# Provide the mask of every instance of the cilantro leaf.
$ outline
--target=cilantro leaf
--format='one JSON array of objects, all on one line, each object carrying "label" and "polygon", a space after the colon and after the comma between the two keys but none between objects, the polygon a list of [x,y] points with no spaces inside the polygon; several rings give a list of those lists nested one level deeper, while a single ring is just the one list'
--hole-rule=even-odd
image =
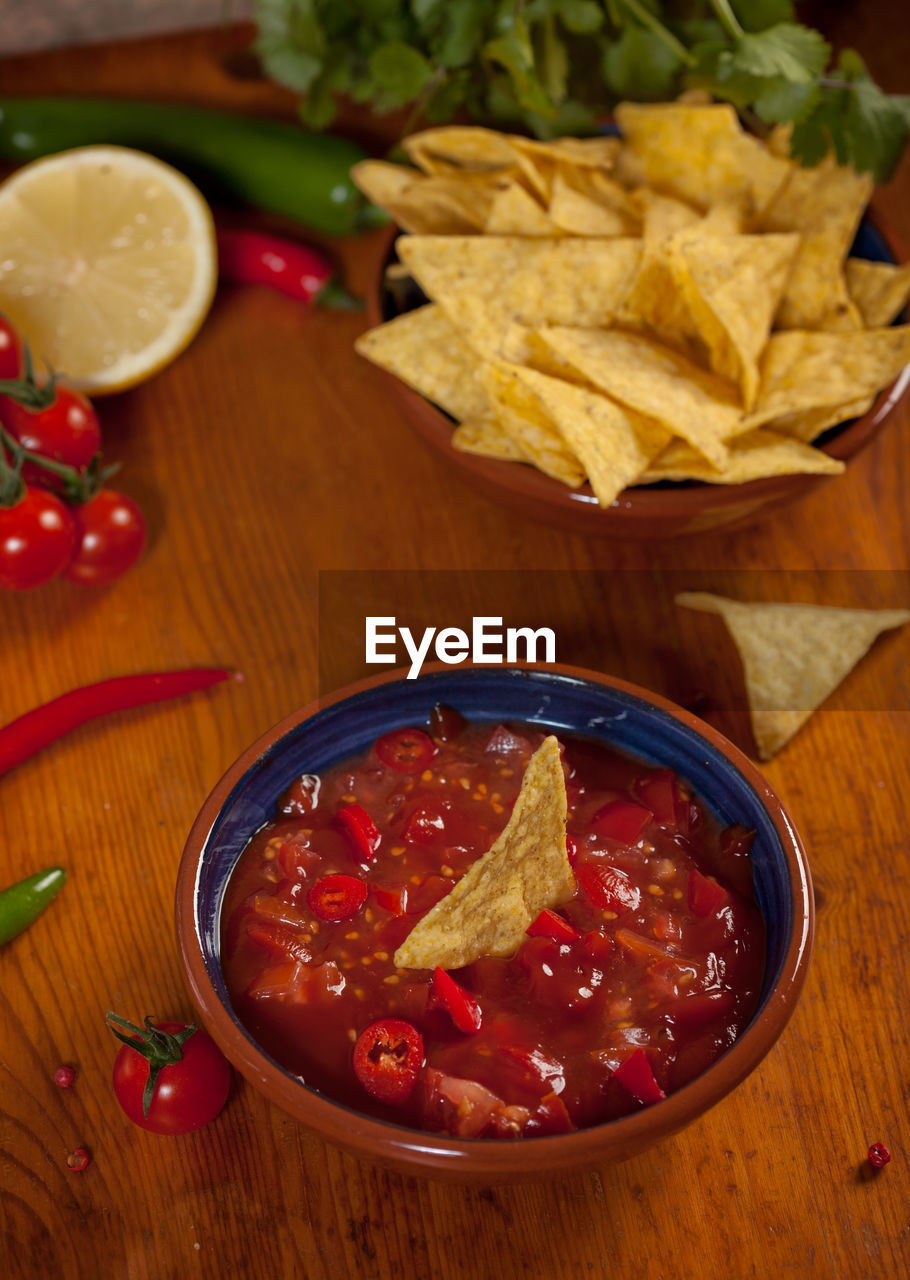
[{"label": "cilantro leaf", "polygon": [[761,78],[781,77],[794,83],[807,83],[818,78],[826,68],[830,54],[830,46],[819,33],[803,26],[791,23],[780,23],[759,33],[742,35],[735,43],[730,55],[735,71]]},{"label": "cilantro leaf", "polygon": [[516,16],[503,34],[485,44],[482,51],[486,58],[502,66],[509,75],[517,101],[522,107],[546,118],[555,114],[555,107],[537,77],[534,53],[526,23],[522,17]]},{"label": "cilantro leaf", "polygon": [[674,93],[676,79],[683,65],[679,57],[654,33],[629,23],[617,39],[605,46],[601,63],[601,71],[605,84],[617,98],[635,97],[652,101],[670,97]]}]

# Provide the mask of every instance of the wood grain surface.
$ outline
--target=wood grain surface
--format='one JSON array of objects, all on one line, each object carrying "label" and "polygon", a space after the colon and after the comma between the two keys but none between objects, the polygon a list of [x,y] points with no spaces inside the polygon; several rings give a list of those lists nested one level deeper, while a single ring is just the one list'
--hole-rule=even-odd
[{"label": "wood grain surface", "polygon": [[[410,1277],[444,1280],[532,1277],[902,1277],[910,1272],[907,791],[910,748],[909,633],[892,635],[765,772],[788,806],[809,850],[819,904],[815,955],[803,999],[778,1045],[744,1085],[686,1132],[622,1164],[550,1184],[472,1189],[398,1176],[355,1160],[309,1136],[238,1078],[223,1115],[195,1136],[162,1139],[133,1127],[116,1108],[109,1082],[116,1045],[102,1019],[109,1007],[128,1017],[191,1015],[173,937],[173,887],[182,844],[202,800],[225,769],[259,733],[326,687],[360,673],[363,612],[437,610],[448,624],[489,606],[509,619],[555,626],[559,659],[603,668],[690,700],[749,751],[753,748],[723,638],[676,616],[668,599],[682,585],[864,604],[908,599],[910,417],[900,414],[844,475],[764,526],[650,546],[585,540],[496,508],[417,441],[372,368],[351,352],[362,315],[311,312],[269,291],[223,287],[201,335],[178,361],[143,387],[99,403],[107,456],[123,461],[119,483],[148,513],[152,541],[140,567],[108,590],[61,584],[0,599],[0,722],[71,687],[125,672],[223,663],[246,677],[188,699],[97,721],[0,780],[0,885],[59,861],[71,879],[48,913],[0,954],[0,1274],[13,1278]],[[290,114],[292,101],[271,86],[230,75],[248,32],[241,29],[59,51],[0,62],[0,93],[101,90]],[[874,74],[892,90],[910,91],[910,30],[897,5],[828,6],[828,24],[863,51]],[[910,241],[910,161],[875,201],[883,216]],[[378,241],[373,236],[331,246],[352,288],[363,289]],[[893,1162],[873,1177],[864,1160],[873,1140],[891,1147]],[[67,1171],[66,1154],[83,1145],[93,1157],[84,1174]],[[51,1077],[62,1062],[77,1067],[75,1086],[61,1091]],[[351,121],[361,139],[378,140],[385,125]]]}]

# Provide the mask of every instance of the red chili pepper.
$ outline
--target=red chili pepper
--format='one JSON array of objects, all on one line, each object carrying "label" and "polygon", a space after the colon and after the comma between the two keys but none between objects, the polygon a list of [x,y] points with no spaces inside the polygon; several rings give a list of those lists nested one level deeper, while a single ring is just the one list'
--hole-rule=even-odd
[{"label": "red chili pepper", "polygon": [[392,731],[380,737],[375,744],[376,754],[382,763],[399,772],[414,773],[423,769],[437,754],[437,747],[430,737],[419,729],[406,728]]},{"label": "red chili pepper", "polygon": [[613,1071],[613,1077],[617,1080],[637,1099],[643,1103],[649,1105],[662,1100],[666,1095],[656,1081],[648,1058],[643,1048],[638,1047]]},{"label": "red chili pepper", "polygon": [[690,910],[697,916],[704,917],[714,915],[729,902],[729,893],[714,878],[703,874],[695,867],[690,870],[687,886],[687,899]]},{"label": "red chili pepper", "polygon": [[311,885],[307,893],[307,901],[310,908],[319,919],[329,921],[339,921],[350,918],[361,908],[367,896],[367,886],[364,881],[356,877],[343,874],[330,874],[320,878]]},{"label": "red chili pepper", "polygon": [[543,909],[526,929],[526,935],[533,937],[546,937],[559,944],[568,944],[578,939],[580,935],[576,929],[563,917],[550,909]]},{"label": "red chili pepper", "polygon": [[416,1084],[424,1059],[423,1041],[419,1031],[410,1023],[402,1019],[386,1018],[374,1022],[361,1032],[354,1046],[353,1059],[353,1070],[362,1087],[374,1098],[391,1105],[401,1105],[407,1101]]},{"label": "red chili pepper", "polygon": [[375,824],[366,811],[359,804],[351,803],[340,809],[337,816],[338,821],[349,837],[364,862],[371,863],[375,861],[376,853],[380,840],[380,834]]},{"label": "red chili pepper", "polygon": [[891,1161],[891,1153],[884,1143],[880,1142],[875,1142],[868,1148],[867,1159],[869,1164],[875,1169],[879,1169]]},{"label": "red chili pepper", "polygon": [[230,677],[234,673],[223,669],[193,669],[162,673],[151,673],[116,677],[70,691],[24,714],[0,729],[0,776],[7,772],[66,734],[95,718],[114,712],[146,705],[201,690]]},{"label": "red chili pepper", "polygon": [[239,284],[264,285],[298,301],[333,307],[350,309],[362,305],[338,284],[331,264],[316,250],[302,243],[268,233],[244,229],[220,228],[217,232],[219,271],[221,279]]},{"label": "red chili pepper", "polygon": [[482,1011],[478,1002],[445,970],[437,965],[434,970],[431,988],[431,994],[434,1001],[448,1013],[457,1029],[467,1034],[479,1031],[482,1025]]}]

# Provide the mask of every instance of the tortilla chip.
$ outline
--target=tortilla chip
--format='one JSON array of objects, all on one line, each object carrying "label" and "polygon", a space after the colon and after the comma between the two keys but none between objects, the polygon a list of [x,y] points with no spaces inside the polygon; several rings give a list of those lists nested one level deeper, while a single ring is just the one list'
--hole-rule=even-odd
[{"label": "tortilla chip", "polygon": [[828,157],[814,168],[792,165],[787,180],[761,219],[760,230],[767,232],[799,232],[801,241],[776,321],[777,328],[851,331],[861,327],[860,316],[848,293],[843,271],[845,260],[873,188],[873,180],[869,174],[858,174],[851,166],[838,166],[832,157]]},{"label": "tortilla chip", "polygon": [[496,418],[488,418],[461,422],[454,430],[451,439],[452,446],[457,450],[495,459],[517,461],[529,461],[526,453]]},{"label": "tortilla chip", "polygon": [[782,298],[799,241],[798,235],[722,236],[704,234],[704,223],[674,235],[667,245],[669,271],[680,296],[685,302],[706,348],[711,368],[720,376],[740,386],[744,407],[751,410],[758,394],[759,378],[758,360],[770,333],[772,321]]},{"label": "tortilla chip", "polygon": [[608,397],[530,369],[502,364],[500,368],[514,378],[532,399],[537,410],[551,420],[581,465],[600,505],[605,507],[611,505],[621,491],[635,482],[646,466],[670,442],[670,432],[660,424],[626,409]]},{"label": "tortilla chip", "polygon": [[856,258],[847,258],[845,265],[845,277],[848,292],[867,328],[876,328],[890,325],[898,316],[910,298],[910,262],[897,265],[885,262],[877,262]]},{"label": "tortilla chip", "polygon": [[767,425],[767,429],[806,443],[816,440],[822,433],[832,427],[847,423],[864,415],[874,403],[876,396],[870,395],[832,408],[826,407],[808,410],[782,416],[772,420]]},{"label": "tortilla chip", "polygon": [[624,142],[615,164],[621,180],[636,182],[644,181],[657,190],[679,198],[705,211],[726,198],[739,198],[750,216],[764,211],[786,178],[790,164],[771,154],[762,142],[743,131],[733,107],[728,104],[703,105],[684,103],[654,104],[620,103],[615,114]]},{"label": "tortilla chip", "polygon": [[742,410],[728,384],[696,367],[675,351],[633,334],[587,328],[552,327],[538,329],[538,336],[560,358],[575,368],[588,382],[640,414],[656,420],[694,446],[715,467],[722,471],[729,453],[724,440],[740,429]]},{"label": "tortilla chip", "polygon": [[533,196],[519,183],[512,179],[502,181],[490,205],[483,230],[487,235],[510,236],[550,237],[561,233],[546,212]]},{"label": "tortilla chip", "polygon": [[801,441],[764,429],[757,429],[731,440],[728,459],[722,471],[712,468],[694,448],[683,440],[674,440],[654,460],[640,478],[639,483],[648,484],[664,480],[680,481],[691,480],[715,484],[739,484],[766,477],[793,474],[809,474],[832,475],[845,471],[844,463]]},{"label": "tortilla chip", "polygon": [[431,304],[406,313],[361,335],[354,344],[357,352],[398,377],[458,420],[480,418],[489,414],[489,404],[474,376],[480,364],[477,356],[454,328],[441,308]]},{"label": "tortilla chip", "polygon": [[624,238],[589,240],[568,237],[552,240],[513,237],[407,236],[397,240],[399,254],[428,296],[440,303],[468,342],[487,359],[502,354],[504,337],[513,322],[533,327],[548,324],[606,325],[630,289],[641,251],[639,240]]},{"label": "tortilla chip", "polygon": [[607,237],[627,235],[632,228],[632,218],[623,216],[619,209],[597,200],[591,193],[579,190],[578,185],[569,181],[561,172],[557,172],[553,181],[548,212],[551,222],[557,227],[574,235],[593,237],[603,236]]},{"label": "tortilla chip", "polygon": [[394,964],[403,968],[460,968],[484,956],[510,956],[519,948],[528,926],[543,909],[551,908],[569,899],[575,893],[575,878],[567,858],[565,830],[567,807],[564,773],[557,739],[551,735],[542,743],[527,764],[519,795],[508,823],[491,847],[417,924],[394,955]]},{"label": "tortilla chip", "polygon": [[424,130],[404,138],[401,145],[411,160],[427,174],[448,173],[454,170],[495,171],[509,168],[515,164],[515,151],[509,136],[486,128],[470,126],[445,126]]},{"label": "tortilla chip", "polygon": [[866,610],[802,604],[741,602],[702,592],[677,594],[676,604],[721,615],[741,656],[754,735],[760,759],[767,760],[778,752],[861,659],[881,632],[910,622],[910,610]]},{"label": "tortilla chip", "polygon": [[[420,207],[419,202],[415,205],[410,196],[422,176],[417,170],[379,160],[364,160],[354,165],[351,170],[351,177],[366,198],[387,212],[401,228],[407,231],[422,234],[438,231],[437,222],[430,209]],[[466,225],[461,229],[468,232],[472,226]]]},{"label": "tortilla chip", "polygon": [[584,468],[553,421],[519,379],[513,366],[499,361],[481,365],[477,378],[495,412],[498,422],[524,457],[541,471],[571,488],[578,488],[585,480]]},{"label": "tortilla chip", "polygon": [[910,326],[892,326],[858,333],[817,333],[798,330],[772,334],[760,358],[760,384],[754,410],[746,420],[750,428],[799,411],[844,405],[876,393],[893,381],[910,361]]}]

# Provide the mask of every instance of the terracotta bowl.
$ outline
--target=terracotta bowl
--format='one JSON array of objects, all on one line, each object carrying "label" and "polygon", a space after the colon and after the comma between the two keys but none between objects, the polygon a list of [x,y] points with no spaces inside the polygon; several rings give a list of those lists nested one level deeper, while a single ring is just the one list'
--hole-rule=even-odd
[{"label": "terracotta bowl", "polygon": [[[179,948],[190,991],[202,1022],[236,1068],[270,1100],[311,1131],[357,1155],[403,1171],[484,1184],[570,1173],[629,1157],[687,1125],[739,1085],[774,1045],[792,1012],[806,976],[813,933],[813,900],[807,860],[791,821],[757,768],[710,726],[665,700],[616,679],[572,668],[436,667],[412,682],[396,671],[362,682],[296,712],[253,744],[228,771],[204,804],[186,843],[176,885],[176,920]],[[264,1052],[236,1018],[226,987],[220,960],[220,916],[226,885],[247,841],[275,813],[277,797],[302,772],[317,772],[345,757],[363,751],[384,731],[423,722],[438,700],[455,706],[471,721],[524,721],[605,741],[626,753],[675,770],[687,780],[723,824],[741,823],[755,829],[753,879],[767,934],[766,974],[757,1012],[738,1040],[709,1069],[662,1102],[623,1118],[563,1135],[516,1140],[458,1139],[397,1126],[353,1111],[308,1087]],[[757,1138],[762,1115],[754,1115]]]},{"label": "terracotta bowl", "polygon": [[[800,474],[760,479],[737,485],[718,486],[692,482],[633,487],[622,492],[609,508],[600,507],[588,483],[575,491],[525,464],[485,458],[455,449],[451,443],[453,421],[443,411],[390,374],[382,372],[390,395],[400,406],[409,423],[471,483],[495,502],[577,533],[626,539],[657,539],[706,531],[721,526],[743,526],[763,519],[837,477]],[[910,366],[879,397],[864,416],[827,431],[816,444],[833,457],[848,463],[876,436],[910,389]],[[399,233],[393,226],[382,239],[367,297],[367,313],[371,327],[394,317],[400,307],[386,285],[385,270],[395,260],[394,243]],[[851,252],[856,256],[878,261],[901,262],[908,258],[901,244],[871,212],[862,224]],[[414,284],[403,309],[420,305],[427,300]]]}]

